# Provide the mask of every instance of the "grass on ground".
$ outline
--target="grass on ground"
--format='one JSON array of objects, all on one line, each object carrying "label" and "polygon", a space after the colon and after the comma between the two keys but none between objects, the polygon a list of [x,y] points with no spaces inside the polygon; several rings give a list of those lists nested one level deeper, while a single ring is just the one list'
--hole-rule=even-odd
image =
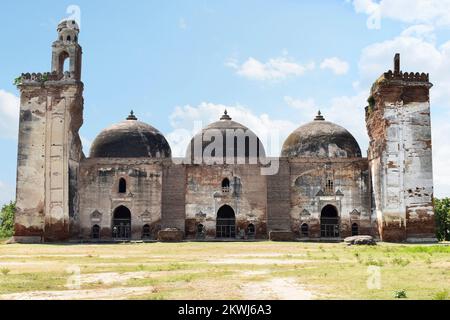
[{"label": "grass on ground", "polygon": [[[32,293],[34,298],[52,297],[54,291],[67,292],[66,299],[84,299],[78,292],[86,290],[98,290],[104,294],[105,290],[119,289],[124,291],[108,298],[123,299],[245,299],[254,297],[255,291],[260,290],[258,297],[272,299],[280,298],[280,293],[294,289],[279,287],[267,292],[267,283],[277,287],[279,279],[289,279],[317,299],[394,299],[399,298],[449,300],[450,284],[450,245],[414,245],[382,243],[373,247],[348,247],[344,244],[314,243],[288,243],[266,242],[244,243],[203,243],[189,242],[173,244],[157,243],[143,244],[89,245],[6,245],[0,239],[0,299],[27,298]],[[148,288],[148,291],[131,291],[126,288]],[[292,298],[302,298],[295,294],[298,290],[293,293]]]}]

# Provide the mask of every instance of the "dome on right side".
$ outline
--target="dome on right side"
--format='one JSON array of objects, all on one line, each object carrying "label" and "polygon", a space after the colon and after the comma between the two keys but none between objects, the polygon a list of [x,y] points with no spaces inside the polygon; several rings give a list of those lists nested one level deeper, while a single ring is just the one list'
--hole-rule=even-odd
[{"label": "dome on right side", "polygon": [[325,120],[320,111],[315,120],[302,126],[297,129],[288,137],[283,146],[281,156],[290,158],[299,157],[334,158],[353,158],[362,157],[361,150],[357,141],[349,131],[338,125]]}]

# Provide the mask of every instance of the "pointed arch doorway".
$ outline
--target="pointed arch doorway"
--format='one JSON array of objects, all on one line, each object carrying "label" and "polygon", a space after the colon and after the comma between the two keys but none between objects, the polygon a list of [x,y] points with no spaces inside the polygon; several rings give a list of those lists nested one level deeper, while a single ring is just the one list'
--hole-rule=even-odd
[{"label": "pointed arch doorway", "polygon": [[113,215],[112,235],[114,239],[121,240],[127,240],[131,239],[131,212],[126,206],[120,206],[114,210]]},{"label": "pointed arch doorway", "polygon": [[326,205],[321,212],[321,237],[326,238],[340,238],[340,221],[338,212],[337,208],[332,205]]},{"label": "pointed arch doorway", "polygon": [[236,218],[234,210],[228,205],[223,205],[219,210],[217,214],[216,225],[216,238],[223,239],[232,239],[236,238]]}]

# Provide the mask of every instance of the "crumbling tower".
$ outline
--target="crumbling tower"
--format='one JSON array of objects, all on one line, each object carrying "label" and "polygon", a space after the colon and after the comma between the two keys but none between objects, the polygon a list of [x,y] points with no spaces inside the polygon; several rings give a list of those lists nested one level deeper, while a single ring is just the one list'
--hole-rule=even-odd
[{"label": "crumbling tower", "polygon": [[[78,44],[79,26],[74,20],[64,20],[57,26],[58,38],[52,45],[52,73],[24,74],[16,81],[21,94],[17,178],[15,234],[14,238],[18,242],[59,241],[69,239],[69,226],[77,214],[78,200],[76,185],[79,163],[83,155],[78,131],[83,122],[83,84],[81,80],[81,69],[82,47]],[[68,60],[68,69],[64,70],[65,61]]]},{"label": "crumbling tower", "polygon": [[429,92],[432,85],[429,81],[429,74],[403,73],[400,69],[400,55],[396,54],[394,61],[394,71],[389,71],[385,73],[374,83],[366,112],[366,123],[370,140],[368,155],[371,174],[374,201],[380,235],[383,241],[435,241],[435,225],[433,203],[432,147],[431,139],[430,104]]}]

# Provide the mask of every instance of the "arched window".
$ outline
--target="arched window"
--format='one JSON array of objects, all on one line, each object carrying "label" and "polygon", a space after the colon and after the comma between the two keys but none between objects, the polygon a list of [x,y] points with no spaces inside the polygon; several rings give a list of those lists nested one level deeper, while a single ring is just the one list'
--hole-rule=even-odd
[{"label": "arched window", "polygon": [[301,237],[309,237],[309,228],[308,224],[305,223],[301,225]]},{"label": "arched window", "polygon": [[144,239],[149,239],[151,236],[150,226],[147,224],[143,226],[142,237]]},{"label": "arched window", "polygon": [[64,51],[59,54],[58,65],[58,73],[62,74],[66,71],[69,71],[70,67],[69,65],[70,61],[70,57],[68,53],[65,51]]},{"label": "arched window", "polygon": [[119,181],[119,188],[118,192],[123,194],[127,192],[127,188],[126,181],[124,178],[121,178]]},{"label": "arched window", "polygon": [[67,41],[71,41],[71,39],[70,35],[68,36],[67,37]]},{"label": "arched window", "polygon": [[250,224],[247,226],[246,233],[248,238],[253,239],[254,239],[256,231],[255,228],[254,224]]},{"label": "arched window", "polygon": [[352,226],[352,236],[356,236],[359,235],[359,227],[357,223],[353,223]]},{"label": "arched window", "polygon": [[334,193],[334,182],[331,180],[327,180],[326,186],[325,190],[326,188],[326,193],[330,194]]},{"label": "arched window", "polygon": [[222,192],[227,193],[230,191],[230,180],[227,178],[225,178],[222,182]]},{"label": "arched window", "polygon": [[92,239],[100,239],[100,227],[98,225],[94,225],[92,228]]},{"label": "arched window", "polygon": [[204,239],[206,234],[205,233],[205,228],[203,224],[198,224],[197,226],[196,235],[197,239]]}]

